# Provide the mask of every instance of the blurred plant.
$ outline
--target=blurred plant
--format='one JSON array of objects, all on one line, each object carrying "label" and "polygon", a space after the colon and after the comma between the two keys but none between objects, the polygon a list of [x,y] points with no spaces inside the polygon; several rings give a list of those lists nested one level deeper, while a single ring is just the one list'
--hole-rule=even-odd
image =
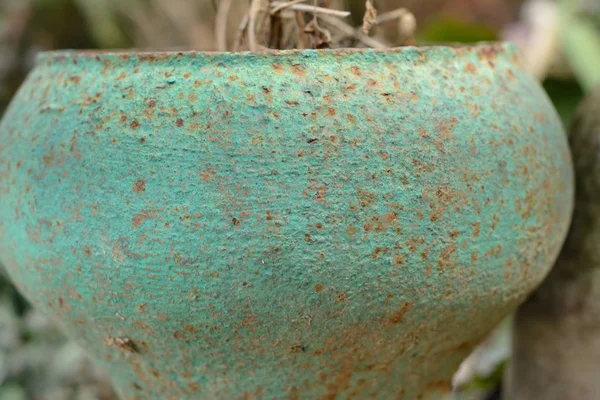
[{"label": "blurred plant", "polygon": [[561,44],[568,63],[576,77],[584,89],[588,91],[595,87],[600,81],[600,7],[597,2],[585,0],[560,0],[559,7]]}]

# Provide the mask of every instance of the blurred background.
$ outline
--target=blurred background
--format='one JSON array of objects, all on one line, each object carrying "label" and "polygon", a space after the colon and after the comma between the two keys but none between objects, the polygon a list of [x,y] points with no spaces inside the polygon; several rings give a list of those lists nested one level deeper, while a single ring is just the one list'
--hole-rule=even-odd
[{"label": "blurred background", "polygon": [[[520,47],[526,66],[543,84],[564,122],[568,125],[579,100],[600,78],[600,0],[374,0],[380,14],[404,7],[413,13],[417,22],[416,43],[510,40]],[[222,0],[0,0],[0,117],[32,65],[37,51],[68,48],[167,48],[209,50],[217,50],[217,11]],[[0,400],[46,399],[51,400],[112,400],[117,398],[110,384],[79,347],[65,338],[43,315],[32,309],[10,284],[0,267]],[[454,379],[455,399],[491,399],[496,396],[509,355],[510,339],[510,320],[506,320],[460,368]],[[232,0],[227,23],[222,26],[227,38],[226,47],[231,48],[240,24],[248,10],[248,0]],[[351,16],[345,20],[348,25],[360,27],[365,10],[365,0],[320,0],[320,5],[352,12]],[[397,45],[403,28],[393,19],[374,28],[370,35],[381,42]]]}]

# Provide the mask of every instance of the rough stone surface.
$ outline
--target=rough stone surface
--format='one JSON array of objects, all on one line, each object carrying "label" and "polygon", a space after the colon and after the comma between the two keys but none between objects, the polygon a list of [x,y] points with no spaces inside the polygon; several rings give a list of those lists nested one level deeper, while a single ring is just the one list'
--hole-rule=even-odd
[{"label": "rough stone surface", "polygon": [[171,53],[92,53],[62,52],[43,55],[8,110],[0,128],[0,255],[17,287],[99,360],[129,399],[391,398],[432,399],[451,389],[449,381],[460,360],[542,280],[560,248],[571,213],[573,176],[567,144],[557,115],[537,82],[523,71],[511,46],[482,44],[470,47],[405,48],[385,51],[338,50],[243,54]]}]

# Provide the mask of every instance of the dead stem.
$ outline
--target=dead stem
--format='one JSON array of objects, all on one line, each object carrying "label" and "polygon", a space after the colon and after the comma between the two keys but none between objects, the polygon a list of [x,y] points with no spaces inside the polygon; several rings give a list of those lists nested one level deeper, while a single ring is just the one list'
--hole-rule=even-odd
[{"label": "dead stem", "polygon": [[271,23],[270,30],[270,35],[269,46],[270,48],[281,49],[282,43],[282,36],[283,26],[280,13],[279,12],[274,14],[270,14],[270,19]]},{"label": "dead stem", "polygon": [[233,51],[235,52],[239,51],[242,45],[242,43],[244,39],[245,32],[247,31],[249,20],[249,16],[245,15],[236,32],[236,34],[233,47]]},{"label": "dead stem", "polygon": [[[304,32],[309,34],[311,39],[311,47],[319,49],[325,48],[329,48],[332,39],[331,34],[328,30],[323,28],[319,25],[316,12],[313,12],[313,17],[311,21],[304,27]],[[317,8],[317,0],[313,0],[314,7],[313,10]]]},{"label": "dead stem", "polygon": [[220,0],[219,5],[217,11],[215,23],[216,33],[215,32],[217,47],[218,51],[222,52],[227,51],[227,34],[228,18],[231,7],[232,0]]},{"label": "dead stem", "polygon": [[308,47],[308,40],[306,35],[304,31],[305,26],[305,22],[304,15],[301,11],[295,11],[296,30],[297,34],[297,49],[304,49]]},{"label": "dead stem", "polygon": [[365,5],[366,9],[365,14],[363,18],[363,24],[362,28],[364,35],[368,35],[370,30],[375,23],[377,16],[377,11],[374,6],[371,0],[367,0]]},{"label": "dead stem", "polygon": [[261,10],[262,0],[252,0],[251,2],[250,9],[248,14],[249,18],[248,29],[248,43],[250,51],[259,51],[259,45],[257,40],[256,23],[257,16]]},{"label": "dead stem", "polygon": [[279,3],[279,4],[273,7],[270,12],[272,15],[281,11],[295,4],[301,3],[307,1],[305,0],[292,0],[294,1],[284,2],[286,3],[272,2],[271,4],[275,3]]},{"label": "dead stem", "polygon": [[329,16],[323,15],[318,17],[327,24],[331,26],[345,34],[346,36],[355,38],[364,44],[370,47],[375,48],[388,48],[393,46],[381,40],[370,37],[364,34],[358,29],[356,29],[342,21],[336,18]]},{"label": "dead stem", "polygon": [[[382,38],[369,37],[368,32],[373,26],[397,19],[400,40],[400,44],[405,44],[413,41],[416,24],[413,14],[406,9],[402,8],[378,16],[371,0],[366,1],[367,10],[363,19],[362,29],[353,27],[341,19],[350,15],[351,12],[329,9],[327,3],[318,6],[315,0],[313,5],[303,4],[306,0],[291,0],[287,1],[273,0],[250,0],[249,10],[238,28],[233,46],[233,51],[238,51],[243,44],[245,33],[247,37],[247,45],[250,51],[256,51],[267,48],[281,49],[292,48],[302,49],[311,48],[324,48],[346,45],[352,46],[352,41],[361,43],[365,46],[382,49],[393,46]],[[223,51],[226,46],[226,13],[232,0],[222,0],[218,11],[219,19],[217,30],[219,51]],[[307,23],[308,15],[312,16],[311,22]],[[332,37],[333,32],[336,38],[335,44]],[[334,30],[330,32],[326,27]]]},{"label": "dead stem", "polygon": [[399,43],[403,44],[408,41],[412,41],[417,27],[416,19],[412,13],[407,9],[403,8],[401,8],[387,12],[377,16],[375,23],[377,25],[385,23],[389,21],[397,20],[398,28]]},{"label": "dead stem", "polygon": [[407,14],[411,14],[410,11],[405,8],[401,8],[383,13],[377,16],[374,22],[374,23],[378,25],[386,22],[400,18]]},{"label": "dead stem", "polygon": [[278,6],[285,5],[288,9],[296,11],[308,12],[320,14],[333,16],[342,18],[350,16],[351,14],[350,12],[346,11],[335,10],[326,8],[309,5],[290,2],[287,3],[279,1],[274,1],[270,4],[277,7]]}]

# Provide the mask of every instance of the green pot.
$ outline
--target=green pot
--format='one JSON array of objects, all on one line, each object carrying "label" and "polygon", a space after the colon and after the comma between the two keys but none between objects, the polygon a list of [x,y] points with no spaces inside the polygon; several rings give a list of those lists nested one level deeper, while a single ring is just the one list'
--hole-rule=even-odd
[{"label": "green pot", "polygon": [[518,305],[548,272],[561,246],[572,213],[573,175],[566,139],[557,114],[537,81],[525,72],[512,45],[480,44],[466,47],[408,47],[383,51],[365,50],[285,51],[258,53],[132,53],[59,52],[43,54],[9,108],[0,127],[0,256],[19,289],[97,359],[128,399],[363,399],[431,399],[449,391],[448,381],[458,364],[491,329]]}]

